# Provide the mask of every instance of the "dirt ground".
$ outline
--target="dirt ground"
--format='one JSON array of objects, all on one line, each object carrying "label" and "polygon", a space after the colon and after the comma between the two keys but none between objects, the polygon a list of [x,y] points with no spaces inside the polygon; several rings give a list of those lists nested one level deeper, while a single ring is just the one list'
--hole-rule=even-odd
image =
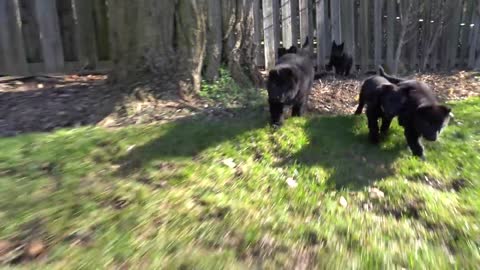
[{"label": "dirt ground", "polygon": [[[105,75],[67,75],[65,76],[41,76],[22,78],[14,78],[0,77],[0,136],[12,136],[23,133],[52,131],[57,128],[91,125],[97,125],[107,127],[116,127],[135,124],[145,124],[165,122],[200,113],[205,113],[209,116],[231,116],[229,110],[202,99],[192,99],[188,101],[181,99],[174,93],[166,91],[150,91],[155,89],[147,82],[134,86],[134,95],[124,95],[122,91],[109,85]],[[355,109],[357,102],[359,89],[361,82],[366,76],[343,78],[337,78],[332,75],[328,75],[316,81],[309,103],[309,111],[313,114],[351,114]],[[431,85],[441,101],[464,99],[468,97],[480,95],[480,73],[459,71],[446,74],[418,74],[411,77],[427,82]],[[154,97],[151,92],[162,93]]]}]

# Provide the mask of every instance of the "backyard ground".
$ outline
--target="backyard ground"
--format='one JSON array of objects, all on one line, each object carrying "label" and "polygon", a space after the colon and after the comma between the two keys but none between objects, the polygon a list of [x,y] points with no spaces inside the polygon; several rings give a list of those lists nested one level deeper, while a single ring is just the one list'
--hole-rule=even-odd
[{"label": "backyard ground", "polygon": [[218,83],[205,86],[199,99],[184,101],[168,93],[152,96],[148,83],[139,84],[135,93],[127,98],[110,89],[103,76],[49,77],[7,82],[0,86],[0,131],[0,236],[0,266],[33,269],[250,269],[255,268],[278,269],[396,269],[477,269],[480,265],[480,104],[479,91],[480,77],[473,73],[458,72],[450,74],[417,76],[433,85],[440,98],[452,105],[455,118],[437,143],[426,143],[427,162],[423,162],[411,156],[404,140],[402,131],[395,121],[390,137],[378,147],[367,144],[366,118],[353,116],[360,78],[341,80],[327,77],[317,83],[310,104],[310,112],[307,117],[288,120],[283,128],[276,130],[269,127],[264,92],[241,89],[225,74]]}]

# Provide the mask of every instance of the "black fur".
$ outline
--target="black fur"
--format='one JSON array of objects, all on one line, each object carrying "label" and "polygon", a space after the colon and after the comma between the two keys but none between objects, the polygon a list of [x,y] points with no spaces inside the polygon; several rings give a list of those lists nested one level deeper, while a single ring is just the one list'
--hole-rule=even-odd
[{"label": "black fur", "polygon": [[[380,135],[384,136],[387,135],[391,122],[395,116],[399,114],[403,107],[406,101],[405,95],[399,91],[399,87],[391,83],[386,79],[380,76],[372,76],[364,81],[362,85],[359,97],[359,104],[356,110],[355,114],[361,114],[365,105],[367,106],[366,114],[368,119],[369,138],[372,143],[378,143],[380,139]],[[380,117],[382,120],[382,124],[379,131],[378,120]]]},{"label": "black fur", "polygon": [[352,67],[353,61],[353,57],[349,54],[344,51],[344,43],[337,45],[335,41],[333,41],[331,51],[330,61],[327,65],[326,67],[329,72],[334,66],[336,74],[348,76],[350,73]]},{"label": "black fur", "polygon": [[404,127],[404,134],[410,149],[415,156],[425,159],[424,149],[420,141],[420,136],[430,141],[436,141],[443,128],[448,125],[451,115],[451,108],[444,105],[439,104],[431,88],[425,83],[418,81],[399,78],[386,74],[382,67],[379,67],[379,74],[390,82],[394,84],[398,85],[399,89],[406,98],[406,102],[399,116],[399,124]]},{"label": "black fur", "polygon": [[424,149],[420,141],[420,136],[429,141],[436,141],[443,128],[447,125],[450,119],[451,110],[449,107],[439,104],[433,92],[427,84],[413,80],[407,80],[399,83],[400,90],[406,94],[407,100],[403,110],[399,115],[399,124],[404,127],[404,134],[408,144],[413,154],[425,160]]},{"label": "black fur", "polygon": [[269,73],[267,82],[267,86],[271,118],[271,123],[278,126],[282,125],[284,118],[284,107],[288,105],[292,105],[292,116],[301,116],[305,109],[309,94],[313,85],[314,73],[314,68],[308,48],[308,37],[302,49],[298,49],[296,53],[288,53],[279,58],[277,64]]},{"label": "black fur", "polygon": [[278,49],[277,51],[277,55],[278,59],[285,55],[286,54],[293,54],[297,53],[298,49],[296,48],[298,47],[292,46],[288,49],[284,48],[283,47]]},{"label": "black fur", "polygon": [[402,82],[408,80],[406,79],[400,78],[390,75],[386,73],[382,66],[380,66],[379,69],[379,75],[385,78],[390,82],[394,84],[398,84]]}]

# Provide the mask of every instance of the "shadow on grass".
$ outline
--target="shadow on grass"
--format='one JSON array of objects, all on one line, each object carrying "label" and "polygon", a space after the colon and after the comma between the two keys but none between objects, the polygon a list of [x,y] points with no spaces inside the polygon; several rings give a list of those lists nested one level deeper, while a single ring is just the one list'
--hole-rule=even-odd
[{"label": "shadow on grass", "polygon": [[264,106],[258,106],[254,107],[224,110],[218,111],[222,115],[201,114],[194,116],[181,119],[167,125],[161,129],[167,131],[143,146],[136,148],[119,160],[121,166],[119,173],[126,175],[133,173],[142,168],[153,161],[180,158],[190,158],[195,159],[200,153],[225,141],[231,140],[247,132],[265,127],[268,125],[267,115],[264,110]]},{"label": "shadow on grass", "polygon": [[379,145],[374,145],[368,142],[367,137],[367,131],[362,127],[366,125],[366,120],[362,117],[356,117],[352,116],[346,117],[335,116],[331,117],[317,117],[310,119],[304,127],[310,143],[294,155],[282,161],[283,166],[294,163],[310,166],[320,166],[329,170],[330,174],[328,177],[327,186],[338,189],[348,188],[352,190],[359,190],[394,173],[393,164],[404,147],[401,143],[395,143],[391,140],[392,134],[383,142]]}]

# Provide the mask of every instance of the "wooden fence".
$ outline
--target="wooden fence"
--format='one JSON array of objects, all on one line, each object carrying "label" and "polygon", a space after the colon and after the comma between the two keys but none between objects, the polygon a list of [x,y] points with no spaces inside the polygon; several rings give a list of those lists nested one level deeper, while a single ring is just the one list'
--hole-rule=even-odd
[{"label": "wooden fence", "polygon": [[[445,70],[457,68],[467,69],[480,68],[480,0],[254,0],[253,14],[255,30],[254,40],[258,45],[256,60],[258,66],[269,68],[275,64],[277,49],[281,46],[288,47],[294,44],[299,45],[308,35],[314,43],[313,49],[319,68],[324,67],[329,57],[332,41],[345,42],[345,47],[354,57],[355,66],[361,70],[370,70],[381,64],[391,68],[396,61],[404,72],[422,69],[435,70]],[[106,0],[0,0],[0,74],[19,75],[48,72],[71,72],[86,68],[98,69],[109,66],[110,55],[109,42],[108,5]],[[397,54],[399,43],[404,44],[401,54]],[[402,29],[406,31],[402,39]],[[404,21],[411,21],[405,25]]]},{"label": "wooden fence", "polygon": [[[268,68],[274,66],[277,48],[282,46],[287,48],[293,44],[298,45],[305,40],[306,36],[314,37],[314,46],[318,67],[324,67],[329,57],[332,41],[345,42],[345,47],[354,57],[355,66],[363,70],[370,70],[381,64],[392,68],[395,62],[399,63],[400,71],[465,69],[480,68],[480,1],[476,0],[264,0],[256,1],[254,10],[259,10],[263,16],[256,16],[264,21],[256,24],[257,32],[264,31],[264,57],[257,57],[257,65],[264,65]],[[257,35],[255,41],[262,43],[261,36]],[[403,49],[398,50],[401,41]],[[402,30],[406,31],[402,39]]]},{"label": "wooden fence", "polygon": [[72,72],[87,68],[97,69],[109,66],[109,48],[107,6],[105,0],[0,0],[0,74],[17,75],[58,72]]}]

